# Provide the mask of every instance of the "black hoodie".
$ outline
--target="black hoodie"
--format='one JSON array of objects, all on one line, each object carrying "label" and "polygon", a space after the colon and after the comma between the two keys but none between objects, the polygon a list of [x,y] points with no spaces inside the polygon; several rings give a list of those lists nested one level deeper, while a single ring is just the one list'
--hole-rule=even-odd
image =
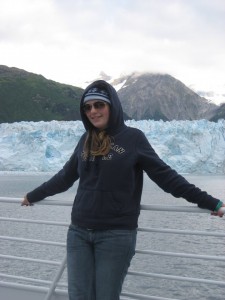
[{"label": "black hoodie", "polygon": [[140,205],[143,183],[143,172],[145,171],[149,177],[165,191],[176,197],[182,197],[190,202],[198,204],[199,207],[214,210],[219,202],[219,199],[214,198],[188,182],[183,177],[179,175],[161,160],[152,148],[144,134],[140,130],[126,126],[124,122],[122,106],[115,90],[112,86],[104,81],[100,80],[93,83],[87,87],[81,99],[80,108],[81,117],[86,130],[89,130],[92,126],[82,110],[84,95],[91,87],[102,87],[108,91],[111,103],[110,108],[110,116],[107,131],[111,138],[112,143],[110,152],[106,156],[90,157],[87,169],[87,162],[82,154],[86,133],[82,136],[71,157],[61,170],[49,180],[31,192],[27,194],[28,200],[32,203],[61,192],[65,191],[72,186],[75,181],[79,179],[79,183],[71,214],[71,222],[76,225],[87,228],[96,229],[135,229],[138,225],[138,218],[140,211]]}]

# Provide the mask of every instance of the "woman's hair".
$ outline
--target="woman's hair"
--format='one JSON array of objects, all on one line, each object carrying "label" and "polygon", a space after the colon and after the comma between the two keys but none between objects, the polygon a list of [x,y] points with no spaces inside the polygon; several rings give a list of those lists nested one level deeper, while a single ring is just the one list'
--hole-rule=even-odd
[{"label": "woman's hair", "polygon": [[97,156],[106,155],[109,153],[111,146],[111,139],[109,135],[104,130],[99,132],[93,129],[90,129],[88,132],[84,145],[84,155],[87,159],[90,155],[93,156]]}]

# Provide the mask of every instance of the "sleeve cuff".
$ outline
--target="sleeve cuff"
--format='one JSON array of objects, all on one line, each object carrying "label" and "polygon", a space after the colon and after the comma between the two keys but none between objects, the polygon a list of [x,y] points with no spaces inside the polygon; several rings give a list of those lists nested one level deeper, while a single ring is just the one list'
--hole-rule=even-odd
[{"label": "sleeve cuff", "polygon": [[216,212],[222,207],[223,203],[222,201],[219,201],[214,211],[216,211]]}]

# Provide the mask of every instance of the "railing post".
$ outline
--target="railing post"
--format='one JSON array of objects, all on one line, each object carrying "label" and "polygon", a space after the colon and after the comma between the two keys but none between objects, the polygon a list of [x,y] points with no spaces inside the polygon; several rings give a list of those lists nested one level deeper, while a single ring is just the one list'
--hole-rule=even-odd
[{"label": "railing post", "polygon": [[43,299],[46,300],[50,300],[53,293],[56,287],[56,286],[62,275],[66,266],[67,256],[66,254],[65,257],[63,259],[59,269],[54,279],[53,280],[48,292],[45,298]]}]

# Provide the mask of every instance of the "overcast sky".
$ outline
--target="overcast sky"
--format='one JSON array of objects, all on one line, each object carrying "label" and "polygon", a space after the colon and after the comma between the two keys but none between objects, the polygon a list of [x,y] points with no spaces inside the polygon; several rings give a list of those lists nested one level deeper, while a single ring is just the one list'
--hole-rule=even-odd
[{"label": "overcast sky", "polygon": [[47,78],[66,84],[79,85],[83,82],[94,79],[103,71],[108,74],[114,76],[135,71],[140,71],[168,73],[189,86],[193,84],[199,89],[209,90],[216,85],[225,86],[225,0],[219,0],[82,0],[0,0],[0,64],[24,69],[34,73],[41,74]]}]

